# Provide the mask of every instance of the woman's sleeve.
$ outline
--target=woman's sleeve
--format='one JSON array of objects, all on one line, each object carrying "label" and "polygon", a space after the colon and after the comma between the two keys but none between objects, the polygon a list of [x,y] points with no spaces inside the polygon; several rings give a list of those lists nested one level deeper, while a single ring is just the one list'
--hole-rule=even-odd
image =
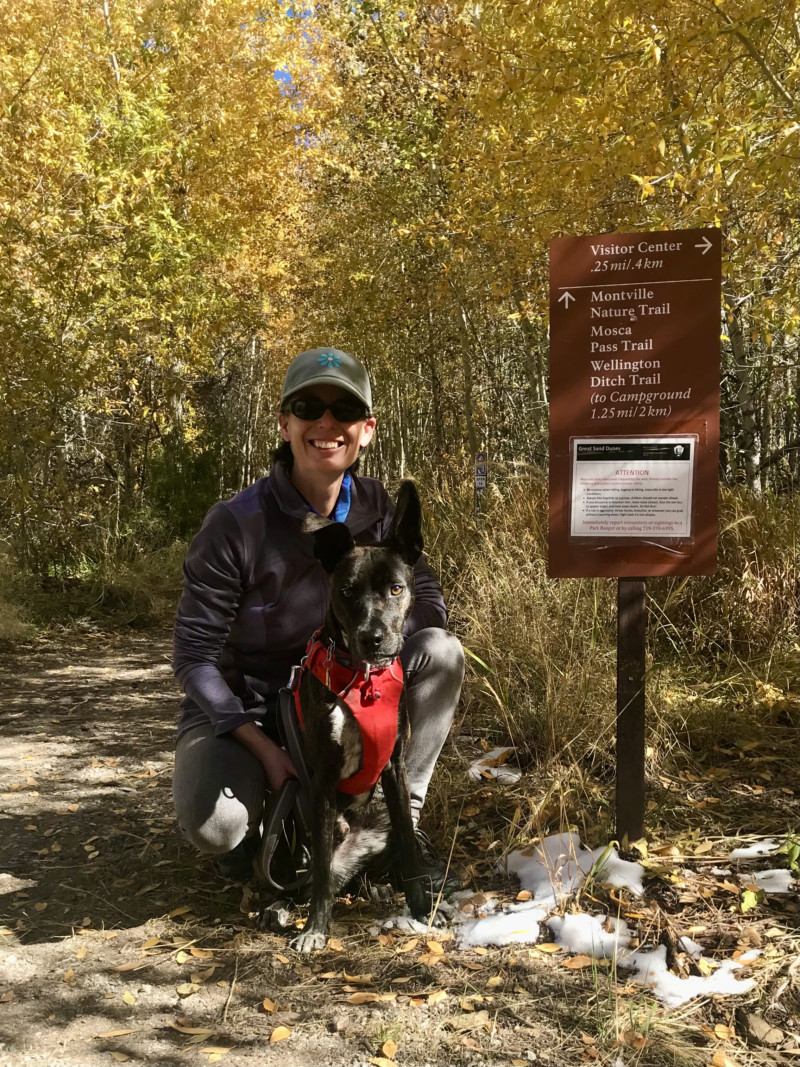
[{"label": "woman's sleeve", "polygon": [[173,658],[174,673],[183,690],[207,716],[214,726],[216,735],[221,735],[258,717],[244,710],[241,699],[232,692],[219,668],[220,657],[238,608],[244,584],[243,540],[237,522],[223,502],[210,509],[201,529],[192,541],[183,564],[183,588],[177,611],[174,633]]}]

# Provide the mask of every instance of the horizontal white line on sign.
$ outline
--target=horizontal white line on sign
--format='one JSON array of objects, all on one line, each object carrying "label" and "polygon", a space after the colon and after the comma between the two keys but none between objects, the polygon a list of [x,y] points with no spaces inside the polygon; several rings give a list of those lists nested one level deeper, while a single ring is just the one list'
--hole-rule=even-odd
[{"label": "horizontal white line on sign", "polygon": [[599,283],[587,285],[562,285],[557,288],[564,290],[587,288],[591,289],[617,287],[644,286],[666,284],[675,284],[697,282],[705,282],[714,281],[714,278],[703,278],[681,279],[657,281],[650,281],[636,280],[623,283]]}]

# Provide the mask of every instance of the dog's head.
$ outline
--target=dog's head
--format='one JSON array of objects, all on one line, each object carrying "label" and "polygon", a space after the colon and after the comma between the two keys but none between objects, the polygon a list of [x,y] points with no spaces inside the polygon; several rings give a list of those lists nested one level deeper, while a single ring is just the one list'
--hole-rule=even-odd
[{"label": "dog's head", "polygon": [[423,549],[420,502],[414,483],[407,481],[400,486],[395,512],[387,538],[379,546],[357,547],[347,526],[311,514],[304,520],[303,529],[313,534],[315,556],[330,575],[330,611],[346,649],[355,660],[379,667],[387,665],[400,653],[403,641],[403,627],[413,604],[414,592],[414,567]]}]

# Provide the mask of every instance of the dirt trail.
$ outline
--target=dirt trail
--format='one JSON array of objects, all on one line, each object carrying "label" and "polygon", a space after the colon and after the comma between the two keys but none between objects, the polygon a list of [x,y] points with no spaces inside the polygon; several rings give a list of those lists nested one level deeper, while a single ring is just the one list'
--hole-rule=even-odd
[{"label": "dirt trail", "polygon": [[[337,902],[330,949],[307,960],[287,951],[288,937],[261,934],[254,926],[255,902],[241,886],[225,884],[177,834],[170,797],[178,695],[169,664],[169,634],[88,631],[52,637],[0,657],[2,835],[0,842],[0,1066],[93,1067],[118,1062],[192,1066],[220,1062],[236,1067],[361,1065],[573,1064],[621,1061],[617,1039],[641,1016],[650,1028],[644,1044],[625,1049],[624,1062],[671,1063],[677,1028],[649,996],[597,968],[567,969],[561,957],[527,948],[457,952],[447,930],[433,947],[404,933],[377,934],[376,920],[398,909],[397,903]],[[715,1025],[733,1023],[734,1003],[709,1001],[682,1017],[702,1063],[709,1063]],[[787,962],[781,952],[764,968],[760,996],[774,988],[787,997]],[[753,1049],[740,1064],[775,1063],[774,1054]],[[497,853],[487,853],[472,869],[493,872]],[[750,926],[768,931],[777,918],[765,912]],[[638,912],[650,930],[660,903]],[[467,833],[463,861],[481,854]],[[486,802],[511,811],[499,794]],[[735,943],[711,913],[708,922]],[[548,786],[529,778],[531,794]],[[792,1011],[777,1000],[783,1021]]]},{"label": "dirt trail", "polygon": [[[224,884],[177,834],[171,805],[171,774],[178,693],[169,666],[168,633],[88,633],[40,642],[25,651],[0,656],[0,718],[4,736],[0,761],[3,831],[0,841],[0,907],[6,927],[0,945],[0,1065],[106,1065],[112,1062],[206,1064],[222,1049],[226,1064],[363,1064],[393,1038],[407,1063],[473,1063],[482,1046],[498,1048],[498,1026],[490,1034],[479,1017],[475,1026],[443,1035],[441,1025],[452,1012],[452,997],[428,998],[444,984],[433,971],[366,934],[378,914],[371,903],[340,904],[332,933],[342,948],[304,962],[285,950],[287,939],[256,932],[242,887]],[[535,1052],[533,1030],[511,1042],[520,1056],[550,1062]],[[385,997],[353,1005],[347,986]],[[291,1036],[269,1043],[279,1026],[291,1031]],[[485,956],[479,968],[484,983],[492,972]],[[374,976],[369,984],[347,981],[366,972]],[[445,966],[448,983],[453,983],[456,968]],[[528,1030],[517,1020],[509,1019],[512,1030]],[[266,1012],[265,998],[278,1007]]]}]

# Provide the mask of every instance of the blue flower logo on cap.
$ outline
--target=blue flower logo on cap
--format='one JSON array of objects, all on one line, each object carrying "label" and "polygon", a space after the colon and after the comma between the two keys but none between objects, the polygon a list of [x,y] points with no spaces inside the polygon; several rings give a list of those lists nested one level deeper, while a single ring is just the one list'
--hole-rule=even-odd
[{"label": "blue flower logo on cap", "polygon": [[324,353],[317,359],[321,366],[326,367],[339,367],[342,361],[340,356],[333,353]]}]

